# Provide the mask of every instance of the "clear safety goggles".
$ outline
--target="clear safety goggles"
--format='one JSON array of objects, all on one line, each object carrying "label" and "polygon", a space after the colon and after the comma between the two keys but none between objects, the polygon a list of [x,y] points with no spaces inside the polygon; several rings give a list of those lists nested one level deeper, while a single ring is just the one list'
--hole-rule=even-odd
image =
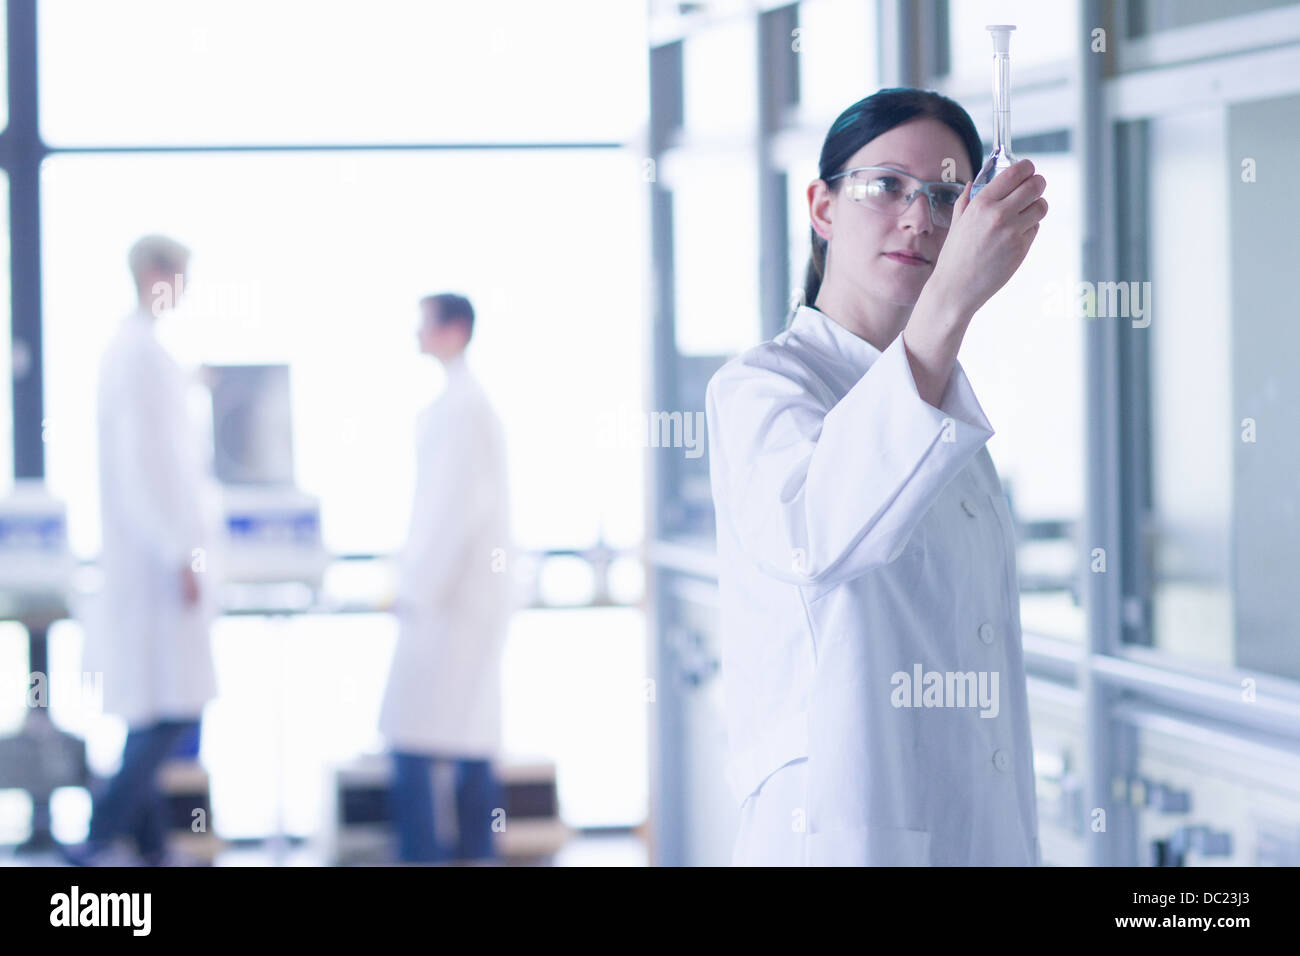
[{"label": "clear safety goggles", "polygon": [[925,194],[932,224],[938,229],[951,226],[953,210],[965,187],[965,183],[924,181],[899,170],[881,166],[868,166],[849,169],[828,178],[828,182],[844,177],[849,178],[844,187],[851,200],[885,215],[899,217],[909,208],[917,196]]}]

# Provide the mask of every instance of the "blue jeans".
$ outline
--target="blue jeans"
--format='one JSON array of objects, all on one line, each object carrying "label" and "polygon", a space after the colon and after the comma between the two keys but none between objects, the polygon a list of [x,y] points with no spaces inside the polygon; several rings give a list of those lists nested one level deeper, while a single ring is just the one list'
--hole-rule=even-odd
[{"label": "blue jeans", "polygon": [[199,724],[197,720],[163,721],[129,730],[124,747],[121,767],[102,792],[94,798],[88,843],[104,846],[119,835],[128,834],[134,838],[141,855],[147,858],[159,856],[165,847],[167,826],[167,804],[156,780],[158,770],[186,739],[198,733]]},{"label": "blue jeans", "polygon": [[[434,863],[458,860],[486,860],[494,857],[492,824],[495,810],[502,807],[502,790],[492,772],[491,761],[484,759],[462,759],[396,751],[393,755],[394,773],[390,794],[391,815],[397,834],[400,861],[415,863]],[[438,780],[449,783],[450,787],[436,787]]]}]

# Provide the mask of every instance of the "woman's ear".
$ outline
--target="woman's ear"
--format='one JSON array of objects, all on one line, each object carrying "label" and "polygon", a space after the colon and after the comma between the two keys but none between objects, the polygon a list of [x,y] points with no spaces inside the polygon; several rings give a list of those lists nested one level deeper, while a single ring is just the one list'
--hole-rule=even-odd
[{"label": "woman's ear", "polygon": [[833,230],[830,213],[833,204],[834,194],[823,180],[815,179],[809,185],[807,191],[809,204],[810,222],[817,235],[828,242],[832,237]]}]

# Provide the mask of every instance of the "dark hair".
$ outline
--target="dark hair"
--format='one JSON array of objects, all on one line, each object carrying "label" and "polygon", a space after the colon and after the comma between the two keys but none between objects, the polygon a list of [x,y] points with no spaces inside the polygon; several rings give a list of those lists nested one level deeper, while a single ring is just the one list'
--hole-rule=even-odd
[{"label": "dark hair", "polygon": [[[934,91],[905,87],[884,88],[846,108],[835,121],[828,132],[820,155],[819,176],[824,180],[837,173],[862,146],[886,132],[913,119],[928,116],[950,127],[964,143],[974,172],[982,166],[983,147],[975,126],[966,110],[956,102]],[[812,251],[805,275],[803,302],[810,306],[814,305],[824,276],[827,242],[810,227]],[[841,179],[827,184],[832,191],[838,190]]]},{"label": "dark hair", "polygon": [[421,300],[421,305],[430,309],[433,317],[439,326],[456,321],[463,321],[467,327],[467,338],[472,337],[474,318],[474,311],[470,302],[466,297],[453,293],[443,293],[425,296]]}]

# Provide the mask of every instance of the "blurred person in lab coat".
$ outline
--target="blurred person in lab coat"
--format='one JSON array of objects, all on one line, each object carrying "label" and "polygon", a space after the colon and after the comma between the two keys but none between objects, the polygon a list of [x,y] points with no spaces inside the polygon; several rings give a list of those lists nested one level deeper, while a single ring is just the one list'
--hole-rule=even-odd
[{"label": "blurred person in lab coat", "polygon": [[188,377],[156,337],[154,324],[182,295],[190,250],[167,236],[149,235],[134,243],[127,258],[137,292],[137,307],[123,319],[101,358],[98,386],[99,477],[101,498],[103,586],[99,603],[86,623],[86,669],[103,673],[104,711],[122,716],[128,728],[120,769],[95,796],[88,840],[69,854],[76,863],[100,862],[118,836],[133,836],[141,857],[150,865],[166,861],[167,809],[156,779],[160,767],[183,739],[195,739],[204,706],[216,693],[208,629],[215,612],[210,563],[215,518],[199,435],[188,415]]},{"label": "blurred person in lab coat", "polygon": [[469,368],[465,352],[473,333],[474,311],[466,297],[449,293],[426,297],[420,302],[419,349],[442,362],[446,387],[418,420],[416,488],[407,538],[400,555],[395,609],[400,628],[380,717],[380,730],[393,754],[392,806],[402,862],[433,862],[492,859],[494,823],[502,816],[502,792],[492,766],[500,745],[500,661],[510,613],[508,484],[503,429],[484,391]]},{"label": "blurred person in lab coat", "polygon": [[724,364],[707,386],[706,408],[721,573],[724,699],[730,752],[726,773],[741,818],[732,862],[741,865],[1038,865],[1041,861],[1011,514],[986,443],[994,432],[956,355],[974,315],[1018,270],[1047,211],[1044,179],[1026,159],[1006,169],[971,200],[969,182],[981,165],[981,141],[961,105],[930,91],[887,88],[850,106],[833,124],[821,150],[818,178],[807,187],[813,248],[803,295],[784,332]]}]

